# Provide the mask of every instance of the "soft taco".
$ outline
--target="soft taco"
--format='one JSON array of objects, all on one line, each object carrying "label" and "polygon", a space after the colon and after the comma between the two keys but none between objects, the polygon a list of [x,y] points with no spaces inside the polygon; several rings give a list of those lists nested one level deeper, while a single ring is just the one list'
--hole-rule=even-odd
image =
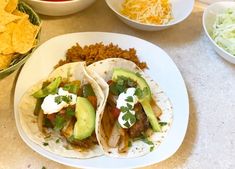
[{"label": "soft taco", "polygon": [[69,63],[55,69],[46,79],[39,82],[27,91],[22,98],[19,106],[20,110],[20,121],[24,131],[31,140],[45,149],[51,152],[64,157],[81,158],[88,158],[98,156],[104,154],[98,143],[96,136],[95,127],[97,126],[96,115],[102,111],[105,97],[102,90],[93,78],[88,75],[85,69],[85,62],[76,62],[74,63]]},{"label": "soft taco", "polygon": [[[106,82],[108,87],[103,86],[106,103],[104,110],[99,116],[97,121],[99,125],[96,129],[97,136],[99,143],[107,156],[120,157],[126,158],[142,156],[152,151],[155,151],[157,146],[162,142],[170,127],[173,119],[173,111],[171,103],[169,99],[166,95],[153,80],[148,77],[135,63],[124,59],[116,58],[111,58],[94,63],[88,66],[87,70],[91,76],[97,76],[97,74]],[[101,80],[97,80],[98,84]]]}]

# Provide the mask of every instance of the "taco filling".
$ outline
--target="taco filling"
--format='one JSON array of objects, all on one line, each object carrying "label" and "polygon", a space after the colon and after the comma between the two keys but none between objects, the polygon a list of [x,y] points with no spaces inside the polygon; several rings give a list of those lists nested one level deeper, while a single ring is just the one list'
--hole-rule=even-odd
[{"label": "taco filling", "polygon": [[113,70],[112,79],[108,81],[109,89],[109,93],[106,105],[103,116],[101,122],[104,133],[107,139],[106,142],[107,145],[112,148],[118,148],[118,153],[123,153],[127,152],[132,142],[139,139],[143,139],[146,143],[154,145],[150,140],[146,139],[150,136],[155,132],[161,132],[161,127],[164,123],[160,121],[160,115],[162,114],[162,110],[158,106],[152,98],[151,90],[148,84],[144,78],[139,73],[135,73],[131,71],[121,68],[114,68]]},{"label": "taco filling", "polygon": [[98,144],[96,137],[95,130],[95,121],[97,105],[97,99],[90,82],[82,85],[80,80],[69,81],[64,79],[63,80],[61,76],[57,76],[51,81],[47,81],[43,82],[42,88],[35,92],[31,95],[38,100],[37,101],[33,114],[37,116],[37,122],[39,130],[46,136],[44,137],[49,137],[53,133],[57,133],[61,138],[65,138],[68,144],[68,146],[72,146],[74,148],[78,148],[85,151],[89,149]]}]

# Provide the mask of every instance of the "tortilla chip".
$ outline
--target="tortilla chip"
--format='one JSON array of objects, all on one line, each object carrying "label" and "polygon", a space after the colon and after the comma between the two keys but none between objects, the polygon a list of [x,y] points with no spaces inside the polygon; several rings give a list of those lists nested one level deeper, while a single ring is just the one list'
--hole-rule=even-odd
[{"label": "tortilla chip", "polygon": [[6,11],[10,13],[11,13],[17,8],[18,0],[9,0],[8,4],[6,5],[5,10]]},{"label": "tortilla chip", "polygon": [[0,9],[0,24],[5,25],[16,20],[22,18],[19,16],[17,16],[10,13],[8,13],[2,9]]},{"label": "tortilla chip", "polygon": [[8,0],[0,0],[0,9],[4,9],[8,3]]},{"label": "tortilla chip", "polygon": [[2,24],[0,24],[0,33],[5,31],[6,30],[6,26]]},{"label": "tortilla chip", "polygon": [[0,33],[0,41],[5,43],[1,43],[0,48],[0,53],[3,54],[9,54],[14,53],[14,51],[12,45],[12,35],[15,28],[17,24],[13,22],[8,24],[7,23],[6,30],[2,33]]},{"label": "tortilla chip", "polygon": [[29,18],[29,15],[16,9],[17,10],[15,10],[11,13],[17,16],[20,16],[22,18]]},{"label": "tortilla chip", "polygon": [[10,64],[12,60],[12,55],[4,55],[0,54],[0,70],[4,69],[8,67],[9,67]]},{"label": "tortilla chip", "polygon": [[39,28],[38,26],[32,24],[28,19],[25,18],[23,19],[17,23],[17,26],[15,30],[14,28],[12,39],[13,48],[15,52],[23,54],[28,52],[34,45],[35,38],[37,35]]}]

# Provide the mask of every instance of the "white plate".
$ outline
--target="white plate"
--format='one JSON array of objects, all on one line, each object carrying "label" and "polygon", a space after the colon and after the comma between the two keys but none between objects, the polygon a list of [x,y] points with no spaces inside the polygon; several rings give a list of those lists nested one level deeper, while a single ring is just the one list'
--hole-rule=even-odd
[{"label": "white plate", "polygon": [[[179,71],[174,63],[166,53],[156,45],[135,37],[120,34],[96,32],[88,32],[84,33],[75,33],[58,36],[49,40],[36,49],[22,69],[17,82],[15,92],[14,105],[16,124],[20,135],[27,145],[40,154],[50,159],[66,165],[84,168],[128,168],[141,167],[159,162],[166,159],[175,153],[183,141],[186,131],[188,123],[189,111],[188,96],[184,81]],[[81,45],[87,45],[96,43],[101,41],[105,44],[111,43],[118,44],[122,49],[135,48],[140,59],[146,62],[150,69],[145,72],[148,74],[156,81],[167,94],[172,102],[174,119],[170,130],[166,138],[156,150],[144,156],[130,159],[124,159],[112,158],[104,156],[83,160],[70,158],[66,158],[56,155],[45,150],[41,147],[30,140],[24,132],[21,126],[18,111],[18,105],[21,97],[27,89],[41,79],[45,77],[53,70],[53,66],[61,59],[65,57],[66,50],[77,43]]]}]

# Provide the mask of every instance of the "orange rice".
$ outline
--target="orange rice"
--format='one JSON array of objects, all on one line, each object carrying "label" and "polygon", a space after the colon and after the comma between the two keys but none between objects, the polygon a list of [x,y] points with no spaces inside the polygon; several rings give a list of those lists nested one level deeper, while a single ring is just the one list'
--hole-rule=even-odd
[{"label": "orange rice", "polygon": [[86,61],[86,64],[89,65],[93,63],[104,59],[111,58],[123,58],[132,61],[138,65],[141,69],[143,69],[147,68],[147,64],[144,62],[140,62],[136,54],[136,50],[134,48],[130,48],[127,50],[121,49],[118,45],[114,45],[111,43],[107,45],[105,45],[101,42],[102,43],[99,43],[88,45],[81,47],[78,43],[74,46],[67,50],[66,56],[66,60],[60,60],[58,64],[54,67],[57,67],[67,63],[81,61]]}]

